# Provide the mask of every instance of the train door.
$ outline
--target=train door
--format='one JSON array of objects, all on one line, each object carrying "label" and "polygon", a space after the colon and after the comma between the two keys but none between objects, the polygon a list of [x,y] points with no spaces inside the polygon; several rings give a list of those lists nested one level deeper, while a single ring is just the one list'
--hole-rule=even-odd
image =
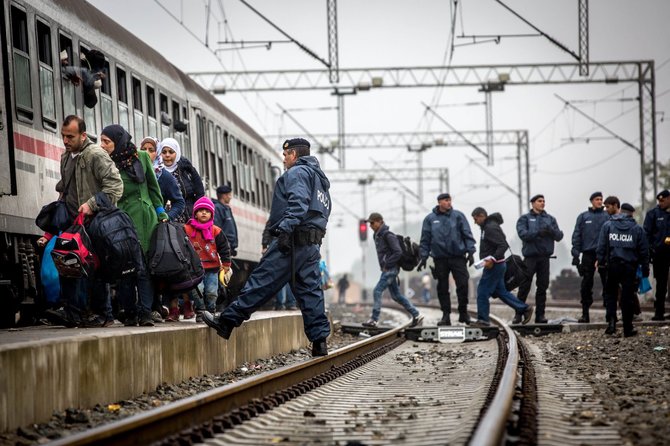
[{"label": "train door", "polygon": [[9,76],[8,51],[9,27],[7,21],[7,12],[5,9],[6,3],[0,7],[0,22],[2,25],[0,35],[0,104],[0,196],[16,193],[12,167],[14,165],[13,160],[13,139],[11,139],[11,101],[9,93]]}]

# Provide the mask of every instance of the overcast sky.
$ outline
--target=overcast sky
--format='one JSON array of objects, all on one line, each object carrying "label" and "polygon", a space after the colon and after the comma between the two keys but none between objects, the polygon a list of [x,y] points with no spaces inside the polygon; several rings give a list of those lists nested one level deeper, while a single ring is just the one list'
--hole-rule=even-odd
[{"label": "overcast sky", "polygon": [[[589,195],[597,189],[635,204],[639,203],[639,154],[615,139],[601,139],[608,134],[557,100],[554,93],[571,100],[599,101],[578,103],[581,110],[633,144],[639,143],[638,110],[635,84],[582,86],[508,86],[505,92],[493,94],[493,129],[528,129],[530,136],[531,164],[531,194],[545,193],[548,212],[555,216],[565,236],[552,276],[562,266],[569,266],[569,243],[577,214],[587,208]],[[444,65],[450,39],[450,1],[420,0],[338,0],[340,68]],[[93,0],[93,4],[156,49],[185,72],[208,70],[262,70],[323,68],[321,64],[293,44],[274,44],[271,48],[220,52],[220,61],[162,8],[170,11],[204,42],[206,31],[205,1]],[[658,158],[667,163],[670,114],[670,2],[666,0],[590,0],[590,59],[596,61],[654,60],[656,64]],[[347,97],[345,123],[347,132],[372,132],[448,130],[438,119],[428,119],[422,102],[439,105],[437,112],[458,130],[485,130],[485,111],[482,105],[459,106],[484,100],[475,87],[441,89],[379,89]],[[513,239],[518,211],[517,197],[495,183],[469,161],[468,156],[485,166],[485,160],[473,148],[434,148],[424,153],[425,167],[448,167],[454,207],[469,216],[475,205],[502,213],[506,221],[502,228]],[[325,91],[281,93],[230,93],[218,98],[262,134],[294,134],[300,130],[281,114],[277,104],[287,109],[334,107],[336,99]],[[307,0],[250,0],[251,4],[274,23],[323,58],[328,59],[326,1]],[[451,65],[573,62],[572,57],[543,37],[504,38],[499,42],[455,47]],[[336,273],[350,270],[359,250],[356,219],[341,207],[346,206],[353,214],[362,215],[362,196],[359,185],[338,183],[330,190],[336,202],[329,229],[330,267]],[[281,35],[238,0],[216,0],[212,3],[208,38],[211,49],[227,36],[239,40],[284,40]],[[574,52],[578,52],[577,1],[508,0],[504,3]],[[493,0],[460,0],[456,35],[523,34],[536,32]],[[368,189],[368,210],[381,212],[392,230],[402,231],[401,199],[394,183],[373,183]],[[416,167],[416,155],[400,149],[351,151],[347,155],[347,168],[372,168],[371,157],[389,168]],[[312,133],[337,133],[337,116],[334,110],[291,112]],[[439,190],[436,181],[424,184],[424,202],[407,198],[407,222],[418,224],[433,206]],[[515,150],[495,149],[495,164],[487,170],[516,189]],[[569,137],[592,137],[589,142],[566,143]],[[324,160],[325,168],[335,168],[333,160]],[[418,226],[408,234],[418,239]],[[455,39],[457,46],[467,40]],[[473,227],[476,240],[480,230]],[[376,278],[376,269],[367,274]],[[406,186],[416,189],[414,181]]]}]

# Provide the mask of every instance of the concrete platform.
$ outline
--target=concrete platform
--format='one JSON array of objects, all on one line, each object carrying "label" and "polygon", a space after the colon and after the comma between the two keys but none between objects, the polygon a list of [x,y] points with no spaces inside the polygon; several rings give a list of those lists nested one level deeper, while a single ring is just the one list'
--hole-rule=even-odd
[{"label": "concrete platform", "polygon": [[31,423],[48,421],[54,410],[62,410],[69,407],[84,408],[134,397],[152,390],[161,383],[178,383],[194,376],[227,372],[246,362],[307,346],[309,342],[304,335],[302,317],[299,311],[256,312],[250,320],[234,330],[230,340],[225,341],[205,325],[187,321],[161,324],[155,327],[126,327],[119,325],[107,328],[85,329],[69,329],[61,327],[32,327],[0,331],[0,433]]}]

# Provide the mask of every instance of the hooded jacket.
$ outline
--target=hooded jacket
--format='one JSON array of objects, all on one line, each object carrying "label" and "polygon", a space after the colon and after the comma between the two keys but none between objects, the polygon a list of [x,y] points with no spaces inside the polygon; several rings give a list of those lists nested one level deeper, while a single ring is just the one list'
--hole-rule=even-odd
[{"label": "hooded jacket", "polygon": [[550,257],[554,251],[554,243],[563,239],[563,233],[559,228],[555,218],[544,211],[536,213],[532,210],[518,218],[516,226],[517,232],[523,243],[522,250],[523,257]]},{"label": "hooded jacket", "polygon": [[670,256],[670,245],[665,244],[664,240],[668,237],[670,237],[670,212],[662,209],[658,206],[647,212],[643,225],[649,246],[658,254],[663,253]]},{"label": "hooded jacket", "polygon": [[331,201],[329,193],[330,183],[323,171],[321,170],[317,159],[312,156],[303,156],[278,179],[275,185],[270,215],[269,231],[281,231],[291,233],[298,226],[310,227],[325,230],[331,210]]},{"label": "hooded jacket", "polygon": [[611,259],[618,259],[638,265],[642,265],[643,272],[646,270],[648,276],[649,266],[649,259],[648,244],[646,236],[643,230],[635,221],[631,216],[624,214],[616,214],[608,221],[603,226],[599,235],[599,239],[596,253],[599,265],[607,265]]},{"label": "hooded jacket", "polygon": [[572,248],[571,253],[573,257],[577,257],[584,252],[595,252],[597,245],[600,231],[605,222],[609,220],[609,215],[601,208],[596,209],[590,208],[577,217],[575,226],[572,237]]},{"label": "hooded jacket", "polygon": [[431,213],[427,215],[423,221],[420,244],[420,253],[421,259],[427,259],[429,255],[434,258],[463,257],[468,253],[476,253],[475,241],[466,218],[463,213],[454,209],[451,209],[444,213],[439,210],[439,206],[436,206]]},{"label": "hooded jacket", "polygon": [[386,224],[383,224],[374,235],[374,238],[379,264],[382,271],[399,268],[397,264],[403,254],[397,237],[391,232]]},{"label": "hooded jacket", "polygon": [[501,213],[493,213],[487,217],[481,226],[480,251],[480,259],[483,259],[488,256],[492,256],[497,260],[501,260],[505,258],[505,253],[508,248],[506,237],[500,226],[504,222]]}]

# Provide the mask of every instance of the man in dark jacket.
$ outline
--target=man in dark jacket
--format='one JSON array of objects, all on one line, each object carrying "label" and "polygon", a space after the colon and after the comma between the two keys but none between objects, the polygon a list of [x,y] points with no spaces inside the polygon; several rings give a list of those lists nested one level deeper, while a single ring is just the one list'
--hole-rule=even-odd
[{"label": "man in dark jacket", "polygon": [[469,276],[466,263],[474,264],[475,242],[466,217],[459,211],[452,208],[451,196],[447,193],[441,193],[437,198],[438,204],[431,213],[426,216],[423,222],[420,244],[420,254],[421,260],[417,268],[419,272],[425,267],[428,257],[432,255],[435,265],[434,274],[437,280],[437,293],[443,315],[437,325],[451,325],[450,317],[451,307],[449,287],[449,274],[453,275],[456,286],[456,292],[458,301],[459,321],[468,324],[470,320],[467,310],[468,298]]},{"label": "man in dark jacket", "polygon": [[616,314],[617,296],[621,285],[621,308],[625,338],[637,334],[632,325],[635,310],[636,276],[638,267],[640,265],[643,277],[649,277],[649,251],[647,239],[643,229],[633,219],[634,208],[629,203],[622,203],[621,208],[621,213],[615,215],[607,222],[603,226],[600,233],[597,248],[597,260],[599,265],[607,268],[605,294],[607,327],[605,333],[613,335],[616,331]]},{"label": "man in dark jacket", "polygon": [[[590,322],[589,309],[593,302],[593,286],[596,267],[596,251],[599,233],[604,223],[609,219],[609,215],[605,211],[603,205],[603,196],[601,192],[595,192],[590,196],[591,206],[587,211],[580,214],[577,218],[572,237],[572,248],[571,253],[573,257],[572,264],[577,267],[579,273],[582,278],[580,291],[581,295],[582,316],[577,322],[586,323]],[[605,282],[605,277],[599,274],[604,290]]]},{"label": "man in dark jacket", "polygon": [[230,204],[232,197],[232,191],[231,187],[227,185],[223,185],[216,188],[217,200],[214,202],[215,206],[215,211],[214,224],[222,229],[223,232],[228,240],[231,250],[231,256],[237,256],[238,238],[237,228]]},{"label": "man in dark jacket", "polygon": [[382,271],[380,279],[373,292],[374,300],[373,308],[371,318],[362,326],[371,327],[376,327],[380,316],[382,295],[385,289],[388,288],[392,298],[406,309],[413,316],[412,326],[415,326],[422,322],[423,318],[418,311],[400,291],[397,280],[399,269],[398,263],[402,254],[402,250],[397,236],[389,231],[389,227],[384,224],[383,217],[378,213],[371,213],[367,221],[374,232],[374,238],[379,264]]},{"label": "man in dark jacket", "polygon": [[[555,218],[545,212],[545,197],[539,193],[531,198],[531,210],[519,218],[516,225],[517,232],[522,242],[522,253],[529,272],[528,280],[521,284],[518,295],[519,299],[525,302],[530,291],[533,275],[536,275],[536,291],[535,295],[536,305],[535,323],[547,323],[545,316],[546,292],[549,285],[550,266],[548,262],[554,251],[554,243],[563,239],[563,233],[559,228]],[[514,318],[514,323],[520,323],[518,315]]]},{"label": "man in dark jacket", "polygon": [[480,252],[480,258],[483,262],[483,273],[477,288],[477,306],[478,316],[475,324],[481,326],[490,326],[489,311],[489,298],[493,296],[498,297],[503,302],[513,308],[525,324],[529,322],[533,313],[533,307],[521,301],[506,289],[504,279],[506,270],[505,255],[508,246],[505,235],[500,226],[504,222],[500,213],[493,213],[489,217],[485,209],[478,207],[473,210],[472,215],[475,223],[481,227]]},{"label": "man in dark jacket", "polygon": [[312,356],[327,355],[326,339],[330,333],[330,325],[326,316],[323,292],[321,287],[319,266],[320,256],[319,250],[331,210],[331,201],[329,193],[330,182],[320,168],[317,158],[310,156],[310,143],[301,137],[285,141],[283,150],[285,173],[276,181],[269,220],[269,230],[276,236],[251,274],[237,299],[216,318],[208,312],[203,313],[203,321],[225,339],[229,338],[234,327],[240,326],[254,312],[279,292],[288,281],[299,304],[303,317],[305,332],[312,345]]},{"label": "man in dark jacket", "polygon": [[655,297],[655,314],[651,320],[662,321],[665,319],[665,309],[666,295],[668,291],[668,279],[670,267],[670,191],[666,189],[660,192],[656,197],[659,205],[647,212],[643,225],[647,238],[650,249],[651,263],[653,263],[653,272],[656,284]]}]

